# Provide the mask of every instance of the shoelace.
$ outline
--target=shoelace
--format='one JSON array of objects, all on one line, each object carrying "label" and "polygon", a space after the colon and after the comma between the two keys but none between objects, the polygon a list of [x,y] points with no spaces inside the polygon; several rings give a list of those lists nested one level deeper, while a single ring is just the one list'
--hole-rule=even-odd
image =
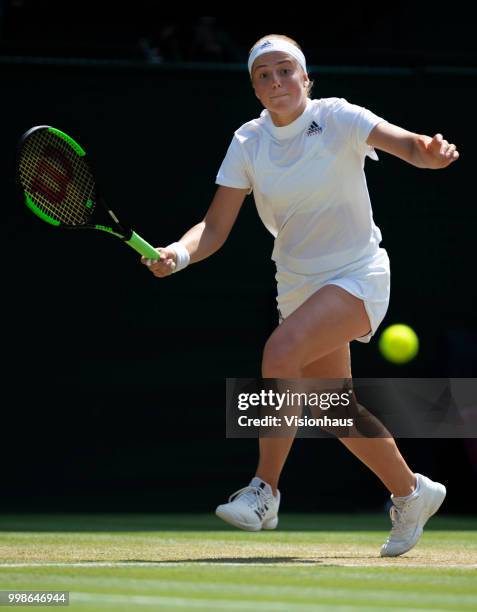
[{"label": "shoelace", "polygon": [[241,489],[240,489],[234,493],[230,496],[228,501],[231,502],[239,497],[243,497],[246,501],[249,507],[254,508],[256,507],[259,513],[263,516],[268,509],[266,504],[267,500],[267,496],[261,488],[251,486],[247,486]]}]

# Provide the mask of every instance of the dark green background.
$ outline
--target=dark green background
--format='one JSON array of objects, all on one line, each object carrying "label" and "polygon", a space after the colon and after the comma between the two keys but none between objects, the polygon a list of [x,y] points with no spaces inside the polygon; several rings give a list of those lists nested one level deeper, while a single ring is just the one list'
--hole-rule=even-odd
[{"label": "dark green background", "polygon": [[[14,151],[19,136],[33,125],[50,124],[77,138],[93,159],[106,198],[122,218],[155,245],[169,244],[202,218],[213,195],[215,176],[235,129],[261,112],[245,71],[230,67],[189,68],[169,65],[154,67],[16,63],[0,63],[3,94],[2,167],[4,226],[3,305],[4,345],[3,443],[5,507],[17,509],[211,510],[235,489],[245,485],[255,468],[256,446],[254,441],[224,439],[225,377],[259,376],[262,346],[276,324],[272,239],[258,219],[252,197],[247,198],[229,240],[218,254],[166,280],[156,280],[139,263],[135,253],[113,238],[91,233],[57,231],[34,218],[16,199],[14,180]],[[412,325],[420,337],[421,351],[415,362],[399,367],[386,363],[378,354],[376,339],[368,345],[352,343],[354,376],[473,376],[477,374],[475,264],[475,128],[472,123],[477,103],[475,72],[450,73],[423,69],[388,72],[315,69],[310,71],[315,81],[313,97],[344,97],[409,130],[432,135],[440,131],[460,148],[460,161],[444,171],[420,170],[382,152],[378,163],[367,160],[366,169],[376,222],[383,232],[383,244],[392,259],[392,298],[384,326],[398,321]],[[290,510],[379,509],[387,496],[381,484],[336,442],[331,440],[299,440],[283,475],[284,507]],[[469,502],[457,492],[475,475],[463,440],[401,441],[413,469],[446,480],[455,490],[447,509],[466,512]]]}]

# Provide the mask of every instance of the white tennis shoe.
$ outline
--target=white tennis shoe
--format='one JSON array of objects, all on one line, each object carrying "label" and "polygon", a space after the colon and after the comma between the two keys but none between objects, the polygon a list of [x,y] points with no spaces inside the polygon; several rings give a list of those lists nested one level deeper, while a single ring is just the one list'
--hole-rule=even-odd
[{"label": "white tennis shoe", "polygon": [[436,513],[444,500],[446,493],[445,486],[417,473],[417,486],[415,492],[408,498],[403,499],[391,497],[393,504],[390,510],[392,528],[388,538],[381,548],[381,557],[393,557],[398,556],[408,551],[415,546],[422,534],[424,526],[429,518]]},{"label": "white tennis shoe", "polygon": [[216,515],[228,523],[243,530],[250,531],[258,531],[262,529],[275,529],[278,524],[278,513],[280,501],[280,493],[278,490],[276,496],[273,495],[270,485],[256,476],[251,481],[249,485],[237,491],[229,497],[228,503],[219,505],[216,510]]}]

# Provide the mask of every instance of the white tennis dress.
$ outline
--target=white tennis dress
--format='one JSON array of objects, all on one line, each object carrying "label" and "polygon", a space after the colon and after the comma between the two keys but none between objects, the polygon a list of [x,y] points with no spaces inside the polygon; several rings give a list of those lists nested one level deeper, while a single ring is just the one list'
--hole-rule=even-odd
[{"label": "white tennis dress", "polygon": [[267,110],[262,111],[260,117],[245,124],[236,131],[216,178],[216,184],[253,191],[259,216],[275,239],[272,257],[276,264],[277,302],[281,318],[287,317],[321,287],[328,284],[338,285],[363,301],[371,323],[371,333],[357,340],[368,342],[384,317],[388,307],[390,291],[390,267],[386,251],[380,247],[381,232],[374,222],[364,169],[365,157],[378,160],[375,150],[365,142],[373,127],[384,120],[368,110],[338,98],[308,100],[305,112],[289,125],[280,128],[274,125]]}]

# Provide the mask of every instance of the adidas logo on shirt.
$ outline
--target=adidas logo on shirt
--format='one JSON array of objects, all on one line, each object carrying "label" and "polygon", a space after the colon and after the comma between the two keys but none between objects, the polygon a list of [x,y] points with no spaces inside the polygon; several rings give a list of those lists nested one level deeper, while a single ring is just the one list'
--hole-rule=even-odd
[{"label": "adidas logo on shirt", "polygon": [[318,125],[315,121],[312,121],[306,132],[306,136],[311,136],[322,133],[322,127]]}]

